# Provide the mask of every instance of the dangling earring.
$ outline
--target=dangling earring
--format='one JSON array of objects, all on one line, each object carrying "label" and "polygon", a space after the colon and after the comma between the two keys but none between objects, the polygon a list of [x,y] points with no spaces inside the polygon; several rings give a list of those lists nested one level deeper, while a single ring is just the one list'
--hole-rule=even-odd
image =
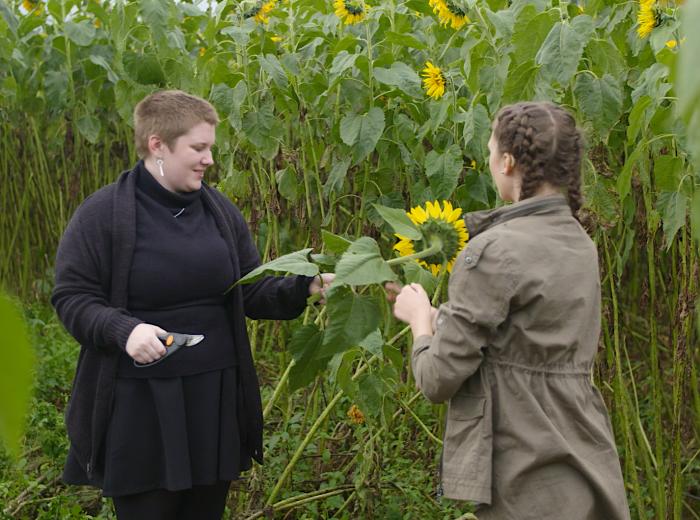
[{"label": "dangling earring", "polygon": [[157,158],[159,159],[156,159],[156,163],[158,166],[161,177],[164,177],[163,165],[163,161],[161,158]]}]

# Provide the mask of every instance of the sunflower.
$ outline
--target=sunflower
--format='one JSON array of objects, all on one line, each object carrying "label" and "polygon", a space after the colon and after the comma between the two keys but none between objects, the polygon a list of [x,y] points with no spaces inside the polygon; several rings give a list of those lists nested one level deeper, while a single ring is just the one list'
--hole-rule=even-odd
[{"label": "sunflower", "polygon": [[335,9],[335,13],[344,23],[349,25],[361,22],[366,16],[367,10],[362,0],[335,0],[333,5]]},{"label": "sunflower", "polygon": [[357,424],[363,424],[365,421],[365,417],[361,410],[354,404],[348,409],[347,415],[352,423]]},{"label": "sunflower", "polygon": [[426,67],[422,72],[424,87],[428,95],[436,100],[443,96],[445,92],[446,79],[440,68],[435,66],[430,62],[426,62]]},{"label": "sunflower", "polygon": [[245,13],[244,12],[243,18],[253,18],[258,23],[266,24],[269,23],[269,15],[275,6],[277,0],[269,0],[266,2],[261,2],[251,9]]},{"label": "sunflower", "polygon": [[28,13],[34,12],[34,14],[38,16],[42,13],[43,9],[43,5],[40,1],[36,0],[23,0],[22,5]]},{"label": "sunflower", "polygon": [[640,38],[644,38],[650,35],[653,29],[660,24],[660,13],[655,0],[640,0],[639,11],[637,17],[638,26],[637,29],[637,33]]},{"label": "sunflower", "polygon": [[439,201],[427,201],[425,207],[417,206],[411,209],[407,214],[410,219],[419,229],[424,238],[414,241],[396,233],[399,240],[393,247],[401,256],[408,256],[426,249],[430,246],[430,238],[435,236],[440,238],[442,242],[442,251],[418,260],[419,264],[430,270],[434,275],[438,275],[444,263],[447,267],[447,271],[451,272],[456,257],[465,246],[468,240],[468,234],[464,221],[460,219],[461,209],[455,208],[447,201],[443,201],[442,208]]},{"label": "sunflower", "polygon": [[449,25],[456,31],[471,21],[470,20],[462,9],[458,7],[450,0],[429,0],[429,4],[433,9],[433,11],[437,14],[441,24],[446,26]]}]

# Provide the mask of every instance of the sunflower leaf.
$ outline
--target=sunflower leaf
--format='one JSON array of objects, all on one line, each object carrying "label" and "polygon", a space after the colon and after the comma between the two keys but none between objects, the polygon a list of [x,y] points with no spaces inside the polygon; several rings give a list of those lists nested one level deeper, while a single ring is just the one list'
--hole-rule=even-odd
[{"label": "sunflower leaf", "polygon": [[457,185],[458,179],[463,167],[463,163],[461,150],[457,144],[452,144],[441,154],[433,150],[426,156],[425,165],[426,171],[435,199],[445,199],[450,197]]},{"label": "sunflower leaf", "polygon": [[357,346],[379,327],[381,314],[378,299],[372,296],[354,294],[349,287],[339,287],[329,293],[327,301],[328,323],[324,333],[323,344],[316,354],[316,359],[322,359],[344,351]]},{"label": "sunflower leaf", "polygon": [[385,118],[383,110],[378,107],[373,107],[367,113],[362,115],[354,114],[348,114],[341,120],[340,127],[340,132],[341,138],[346,145],[353,146],[353,158],[356,163],[367,157],[374,149],[384,130],[385,124]]},{"label": "sunflower leaf", "polygon": [[309,261],[309,255],[313,248],[308,248],[285,255],[279,257],[256,268],[237,281],[235,285],[252,283],[265,276],[272,273],[283,274],[287,273],[295,275],[316,276],[319,272],[318,266]]},{"label": "sunflower leaf", "polygon": [[396,280],[396,275],[382,257],[377,243],[371,237],[361,237],[350,245],[337,263],[335,283],[353,285],[365,285]]},{"label": "sunflower leaf", "polygon": [[374,207],[380,215],[391,227],[394,231],[396,233],[412,240],[419,240],[422,238],[422,234],[413,223],[403,209],[393,208],[377,204],[373,204]]},{"label": "sunflower leaf", "polygon": [[288,348],[293,357],[295,362],[290,371],[290,377],[289,382],[291,391],[301,388],[311,383],[320,372],[325,369],[331,357],[319,358],[315,357],[323,342],[323,333],[315,324],[308,324],[294,331],[289,343]]}]

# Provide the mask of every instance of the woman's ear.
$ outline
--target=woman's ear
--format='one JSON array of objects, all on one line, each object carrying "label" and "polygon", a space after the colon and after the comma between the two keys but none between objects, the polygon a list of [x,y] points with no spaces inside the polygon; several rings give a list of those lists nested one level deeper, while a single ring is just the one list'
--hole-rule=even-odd
[{"label": "woman's ear", "polygon": [[158,155],[162,154],[162,148],[164,144],[159,136],[155,134],[149,136],[148,143],[148,148],[151,155]]},{"label": "woman's ear", "polygon": [[515,169],[515,160],[512,154],[508,153],[504,153],[503,156],[504,174],[509,175],[513,173]]}]

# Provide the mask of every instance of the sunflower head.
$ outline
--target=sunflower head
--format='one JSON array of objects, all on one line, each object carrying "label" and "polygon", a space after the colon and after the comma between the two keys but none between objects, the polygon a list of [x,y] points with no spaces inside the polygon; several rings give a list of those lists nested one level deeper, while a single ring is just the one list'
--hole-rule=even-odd
[{"label": "sunflower head", "polygon": [[637,18],[637,33],[640,38],[644,38],[650,35],[653,29],[659,25],[661,21],[661,11],[655,0],[640,0]]},{"label": "sunflower head", "polygon": [[443,201],[442,207],[439,201],[428,202],[424,206],[415,206],[407,215],[420,231],[423,238],[415,241],[398,234],[399,241],[394,245],[394,249],[402,256],[407,256],[426,249],[431,246],[432,237],[438,237],[442,243],[442,250],[432,255],[418,260],[419,264],[430,270],[434,275],[438,275],[443,265],[447,266],[447,271],[451,272],[455,260],[460,251],[464,248],[468,240],[468,233],[464,222],[461,218],[461,208],[455,208],[447,201]]},{"label": "sunflower head", "polygon": [[32,13],[37,16],[41,15],[43,8],[43,4],[38,0],[23,0],[22,5],[27,12]]},{"label": "sunflower head", "polygon": [[243,14],[243,18],[253,18],[258,23],[266,24],[269,23],[269,15],[275,6],[277,0],[269,0],[265,2],[260,2],[248,11]]},{"label": "sunflower head", "polygon": [[362,0],[335,0],[333,4],[335,10],[335,14],[347,25],[358,23],[366,18],[367,9]]},{"label": "sunflower head", "polygon": [[441,24],[445,26],[450,25],[451,28],[457,30],[470,22],[470,20],[464,11],[453,3],[451,0],[429,0],[429,4],[433,9],[433,11],[437,14]]},{"label": "sunflower head", "polygon": [[426,62],[426,67],[422,72],[424,88],[429,96],[436,100],[443,96],[445,92],[446,80],[445,76],[439,67],[437,67],[430,62]]}]

